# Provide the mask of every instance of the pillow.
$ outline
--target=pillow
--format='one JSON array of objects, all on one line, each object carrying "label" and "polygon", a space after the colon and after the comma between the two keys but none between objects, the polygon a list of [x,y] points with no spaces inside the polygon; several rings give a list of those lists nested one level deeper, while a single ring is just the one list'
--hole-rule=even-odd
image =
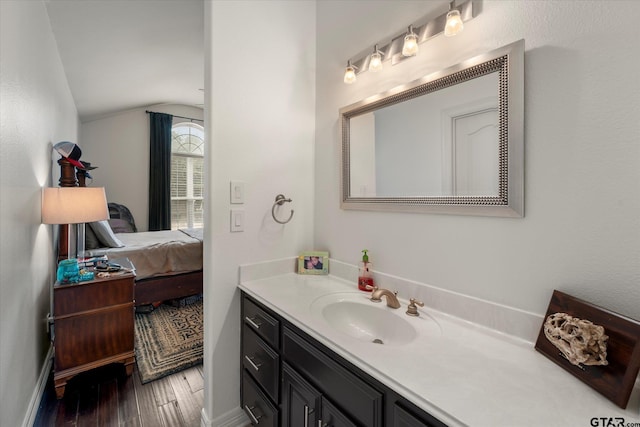
[{"label": "pillow", "polygon": [[129,222],[123,219],[112,218],[108,220],[109,225],[114,233],[131,233],[135,232],[133,225]]},{"label": "pillow", "polygon": [[100,243],[98,239],[90,225],[91,224],[86,224],[85,227],[85,249],[96,249],[100,247]]},{"label": "pillow", "polygon": [[116,237],[111,229],[107,220],[102,220],[104,221],[91,222],[90,226],[100,242],[103,246],[117,248],[124,247],[124,244]]}]

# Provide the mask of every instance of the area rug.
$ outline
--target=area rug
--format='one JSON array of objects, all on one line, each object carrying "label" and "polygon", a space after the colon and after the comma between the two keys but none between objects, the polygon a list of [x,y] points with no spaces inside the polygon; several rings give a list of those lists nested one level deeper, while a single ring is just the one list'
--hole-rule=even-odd
[{"label": "area rug", "polygon": [[135,314],[135,346],[136,360],[142,384],[158,379],[201,363],[203,359],[203,304],[201,298],[196,301],[182,307],[174,307],[163,304],[150,313],[146,314]]}]

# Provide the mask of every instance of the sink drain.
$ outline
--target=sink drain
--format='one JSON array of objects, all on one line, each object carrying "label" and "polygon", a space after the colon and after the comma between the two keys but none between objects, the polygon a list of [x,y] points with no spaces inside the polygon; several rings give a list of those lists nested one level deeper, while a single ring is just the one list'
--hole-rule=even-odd
[{"label": "sink drain", "polygon": [[384,342],[380,339],[375,339],[371,342],[378,344],[384,344]]}]

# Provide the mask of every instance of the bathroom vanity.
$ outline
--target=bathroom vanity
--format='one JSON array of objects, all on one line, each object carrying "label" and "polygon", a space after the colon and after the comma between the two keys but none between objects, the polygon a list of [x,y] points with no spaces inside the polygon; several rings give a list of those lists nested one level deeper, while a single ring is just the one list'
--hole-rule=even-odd
[{"label": "bathroom vanity", "polygon": [[389,426],[441,426],[445,425],[335,353],[274,312],[268,309],[243,292],[242,299],[242,406],[254,425],[279,426],[357,426],[361,425],[374,427]]},{"label": "bathroom vanity", "polygon": [[[398,296],[402,308],[395,309],[369,301],[370,294],[357,290],[356,283],[336,276],[306,276],[293,273],[244,274],[241,269],[242,312],[241,387],[242,407],[254,425],[266,426],[505,426],[509,425],[546,426],[589,425],[593,417],[622,418],[625,423],[640,423],[640,382],[636,384],[627,408],[621,409],[534,350],[533,343],[469,322],[434,309],[426,299],[418,317],[405,315],[409,298],[419,297],[402,288]],[[385,287],[385,281],[378,281],[378,286]],[[261,264],[257,270],[269,270]]]}]

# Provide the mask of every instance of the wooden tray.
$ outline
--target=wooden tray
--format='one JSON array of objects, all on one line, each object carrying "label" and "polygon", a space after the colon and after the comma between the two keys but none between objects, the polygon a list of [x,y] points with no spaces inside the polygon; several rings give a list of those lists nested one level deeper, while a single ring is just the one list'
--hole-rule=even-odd
[{"label": "wooden tray", "polygon": [[640,368],[640,322],[607,310],[558,291],[554,290],[545,318],[554,313],[566,313],[574,317],[590,321],[605,328],[605,333],[609,336],[607,346],[607,356],[608,366],[576,366],[570,363],[564,356],[546,337],[543,330],[544,321],[539,333],[535,347],[540,352],[553,361],[622,408],[626,408]]}]

